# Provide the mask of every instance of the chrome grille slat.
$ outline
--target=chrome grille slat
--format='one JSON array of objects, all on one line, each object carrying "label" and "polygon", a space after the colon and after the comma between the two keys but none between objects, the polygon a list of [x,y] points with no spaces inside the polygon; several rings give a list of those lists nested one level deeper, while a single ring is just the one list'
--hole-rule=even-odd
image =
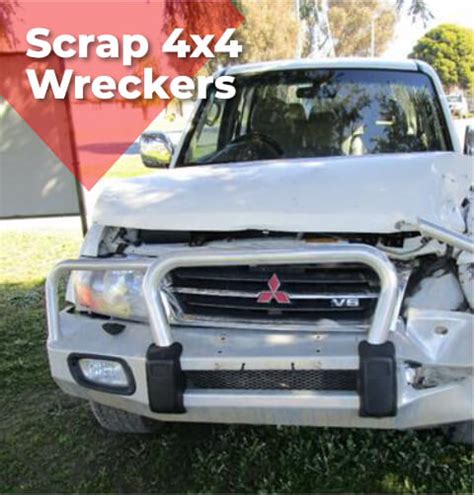
[{"label": "chrome grille slat", "polygon": [[219,270],[212,268],[181,268],[173,271],[173,276],[177,283],[182,283],[195,281],[197,282],[204,281],[208,284],[219,283],[227,283],[230,279],[234,283],[255,283],[259,284],[268,280],[268,275],[277,272],[284,271],[285,275],[285,283],[294,284],[359,284],[361,283],[370,285],[372,283],[378,285],[376,276],[369,268],[363,267],[356,268],[353,266],[346,267],[342,270],[341,265],[337,268],[333,267],[322,270],[314,267],[307,267],[305,270],[300,267],[277,266],[270,270],[266,266],[265,269],[248,266],[244,267],[223,267]]},{"label": "chrome grille slat", "polygon": [[[170,292],[181,294],[200,295],[208,296],[225,297],[248,298],[257,298],[261,292],[238,291],[226,290],[203,289],[188,287],[173,287]],[[341,298],[351,298],[356,297],[360,299],[378,299],[378,294],[373,292],[371,293],[343,293],[321,294],[300,294],[291,292],[291,298],[294,299],[308,300],[331,299],[336,297]]]},{"label": "chrome grille slat", "polygon": [[282,312],[288,313],[309,312],[349,312],[364,311],[355,309],[347,308],[294,308],[288,307],[282,308],[281,306],[261,307],[257,307],[246,305],[241,305],[210,303],[202,303],[188,302],[187,304],[194,307],[220,308],[224,307],[230,310],[242,310],[260,312],[272,312],[275,314]]}]

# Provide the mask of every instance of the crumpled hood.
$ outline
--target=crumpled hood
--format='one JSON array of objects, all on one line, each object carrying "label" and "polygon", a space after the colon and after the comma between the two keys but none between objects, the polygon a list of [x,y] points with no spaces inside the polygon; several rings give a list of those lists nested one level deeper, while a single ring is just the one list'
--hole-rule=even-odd
[{"label": "crumpled hood", "polygon": [[472,182],[472,165],[469,157],[449,152],[427,153],[374,155],[361,157],[335,157],[319,159],[279,160],[249,163],[198,166],[158,171],[153,175],[127,180],[110,180],[99,197],[94,212],[94,221],[103,225],[156,230],[207,231],[267,230],[293,232],[341,232],[388,233],[397,231],[396,225],[399,221],[414,224],[419,217],[458,231],[464,231],[465,223],[460,211],[460,206]]}]

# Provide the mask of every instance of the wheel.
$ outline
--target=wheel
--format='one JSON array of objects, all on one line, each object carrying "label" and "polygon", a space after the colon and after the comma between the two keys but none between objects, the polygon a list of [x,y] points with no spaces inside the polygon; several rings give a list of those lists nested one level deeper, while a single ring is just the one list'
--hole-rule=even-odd
[{"label": "wheel", "polygon": [[466,421],[464,422],[456,423],[448,426],[445,430],[448,437],[453,443],[460,443],[468,445],[474,445],[474,431],[473,427],[474,425],[474,421]]},{"label": "wheel", "polygon": [[95,402],[91,402],[90,405],[95,418],[102,427],[110,431],[120,433],[151,433],[159,429],[161,425],[160,422],[121,410],[100,404]]}]

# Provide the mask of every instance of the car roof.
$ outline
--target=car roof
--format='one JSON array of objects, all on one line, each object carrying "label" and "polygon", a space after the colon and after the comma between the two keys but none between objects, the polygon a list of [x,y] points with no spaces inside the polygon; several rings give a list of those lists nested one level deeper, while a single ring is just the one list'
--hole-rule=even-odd
[{"label": "car roof", "polygon": [[305,69],[329,69],[333,68],[340,69],[380,69],[393,70],[418,71],[418,65],[416,60],[390,60],[370,58],[352,58],[309,59],[280,60],[276,61],[257,63],[253,63],[231,66],[225,69],[225,75],[231,75],[250,74],[266,72]]}]

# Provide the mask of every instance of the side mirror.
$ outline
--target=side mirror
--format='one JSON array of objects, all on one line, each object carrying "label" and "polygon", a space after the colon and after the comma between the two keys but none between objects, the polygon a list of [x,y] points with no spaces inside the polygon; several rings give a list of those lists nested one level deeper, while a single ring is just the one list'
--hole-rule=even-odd
[{"label": "side mirror", "polygon": [[469,155],[474,155],[474,126],[470,125],[469,125],[467,126],[466,127],[465,133],[464,148],[464,154]]},{"label": "side mirror", "polygon": [[146,167],[155,168],[165,168],[169,166],[174,152],[174,145],[165,133],[154,131],[150,131],[142,134],[140,138],[140,148],[141,160]]}]

